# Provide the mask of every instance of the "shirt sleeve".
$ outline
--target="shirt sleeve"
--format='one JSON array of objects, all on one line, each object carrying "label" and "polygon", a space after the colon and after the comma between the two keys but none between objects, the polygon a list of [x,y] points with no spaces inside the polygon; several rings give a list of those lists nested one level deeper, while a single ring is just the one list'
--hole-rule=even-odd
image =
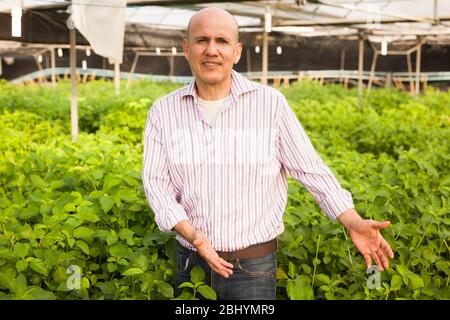
[{"label": "shirt sleeve", "polygon": [[322,210],[333,220],[349,209],[354,208],[352,196],[350,192],[342,188],[336,177],[320,157],[295,114],[290,107],[284,96],[280,95],[278,122],[279,148],[280,160],[290,175],[304,186],[313,196]]},{"label": "shirt sleeve", "polygon": [[142,179],[144,188],[148,202],[155,216],[155,221],[161,231],[173,231],[172,228],[178,223],[183,220],[189,220],[185,210],[176,200],[176,196],[175,189],[169,175],[168,166],[167,155],[164,149],[162,136],[161,123],[157,113],[157,109],[154,105],[149,111],[144,134],[144,147],[143,162]]}]

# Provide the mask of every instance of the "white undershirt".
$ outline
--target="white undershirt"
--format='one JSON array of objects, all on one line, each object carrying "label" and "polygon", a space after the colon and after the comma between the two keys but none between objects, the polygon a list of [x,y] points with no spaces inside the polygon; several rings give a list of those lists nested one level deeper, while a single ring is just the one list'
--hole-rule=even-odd
[{"label": "white undershirt", "polygon": [[224,102],[225,102],[231,97],[229,96],[226,97],[218,100],[204,100],[200,98],[198,98],[199,102],[199,106],[201,110],[203,115],[207,121],[210,125],[212,124],[214,119],[219,111]]}]

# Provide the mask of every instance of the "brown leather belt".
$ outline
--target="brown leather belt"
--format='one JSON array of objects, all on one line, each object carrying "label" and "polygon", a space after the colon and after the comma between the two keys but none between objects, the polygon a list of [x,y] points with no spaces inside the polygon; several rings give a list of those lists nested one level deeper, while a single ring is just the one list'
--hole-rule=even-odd
[{"label": "brown leather belt", "polygon": [[221,251],[217,251],[218,255],[224,259],[228,261],[232,261],[238,259],[249,259],[262,257],[270,253],[277,251],[277,238],[274,239],[267,242],[256,244],[240,250],[228,252]]}]

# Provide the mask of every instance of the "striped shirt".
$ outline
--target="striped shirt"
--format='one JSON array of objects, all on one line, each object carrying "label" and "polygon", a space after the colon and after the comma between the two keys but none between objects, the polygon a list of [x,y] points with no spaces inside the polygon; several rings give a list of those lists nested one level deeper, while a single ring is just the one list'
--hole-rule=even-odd
[{"label": "striped shirt", "polygon": [[[216,251],[233,251],[273,239],[284,231],[283,216],[287,200],[287,174],[301,183],[313,196],[323,211],[333,220],[347,210],[354,207],[350,192],[342,188],[334,175],[322,160],[314,148],[296,116],[281,93],[273,88],[250,81],[232,70],[231,98],[221,106],[211,125],[204,117],[200,109],[194,80],[189,84],[156,101],[149,111],[144,134],[144,149],[142,179],[147,199],[155,217],[155,221],[161,231],[169,231],[182,220],[188,220],[196,230],[203,231]],[[189,242],[177,233],[176,239],[187,248],[196,250]]]}]

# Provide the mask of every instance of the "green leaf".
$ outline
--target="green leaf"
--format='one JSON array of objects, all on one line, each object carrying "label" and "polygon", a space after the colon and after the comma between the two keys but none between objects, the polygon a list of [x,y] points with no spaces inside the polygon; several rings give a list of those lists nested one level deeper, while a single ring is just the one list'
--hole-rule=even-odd
[{"label": "green leaf", "polygon": [[79,206],[77,209],[77,211],[79,215],[79,217],[90,222],[96,222],[100,220],[96,214],[96,208],[92,206]]},{"label": "green leaf", "polygon": [[29,263],[30,268],[34,271],[46,276],[48,275],[48,271],[46,266],[44,262],[40,259],[38,258],[30,257],[25,260]]},{"label": "green leaf", "polygon": [[99,201],[104,212],[106,213],[111,210],[114,205],[114,201],[109,197],[104,196],[100,198]]},{"label": "green leaf", "polygon": [[119,243],[119,244],[114,245],[109,248],[109,253],[110,251],[111,256],[116,257],[122,257],[127,258],[131,256],[133,252],[132,251],[129,246],[124,245]]},{"label": "green leaf", "polygon": [[422,278],[418,275],[415,274],[411,272],[406,276],[411,280],[410,285],[413,290],[418,289],[422,287],[424,287],[424,283]]},{"label": "green leaf", "polygon": [[10,268],[5,271],[1,272],[0,273],[0,285],[7,288],[8,289],[13,290],[15,277],[16,277],[16,273],[14,269]]},{"label": "green leaf", "polygon": [[82,250],[82,252],[86,254],[87,255],[89,255],[89,246],[86,244],[87,243],[81,240],[77,240],[76,242],[76,246]]},{"label": "green leaf", "polygon": [[67,242],[71,248],[74,246],[76,240],[72,238],[68,238],[67,241]]},{"label": "green leaf", "polygon": [[108,190],[114,187],[115,186],[119,185],[121,182],[121,180],[113,177],[112,176],[108,174],[105,178],[104,181],[103,189],[106,190]]},{"label": "green leaf", "polygon": [[133,202],[139,200],[139,196],[138,198],[137,193],[134,189],[121,189],[119,192],[120,198],[121,200],[129,202]]},{"label": "green leaf", "polygon": [[114,294],[117,288],[116,287],[113,281],[107,281],[105,282],[97,283],[97,285],[104,294]]},{"label": "green leaf", "polygon": [[328,275],[322,274],[316,274],[314,280],[314,284],[320,286],[320,285],[327,284],[331,283],[331,280]]},{"label": "green leaf", "polygon": [[45,290],[39,287],[35,286],[30,286],[32,287],[28,287],[24,294],[22,298],[26,300],[55,300],[56,296],[51,292]]},{"label": "green leaf", "polygon": [[442,271],[448,276],[450,276],[450,273],[449,262],[447,262],[440,260],[441,261],[437,261],[435,264],[438,270]]},{"label": "green leaf", "polygon": [[27,287],[27,282],[25,277],[23,274],[19,274],[17,278],[14,280],[13,285],[13,291],[17,294],[15,295],[21,296],[25,291]]},{"label": "green leaf", "polygon": [[24,243],[15,243],[14,247],[14,251],[17,257],[22,258],[26,257],[28,255],[29,245]]},{"label": "green leaf", "polygon": [[84,288],[88,289],[90,287],[90,283],[88,279],[85,277],[84,276],[81,280],[81,287]]},{"label": "green leaf", "polygon": [[57,189],[63,186],[64,186],[64,181],[62,180],[55,180],[50,183],[50,189],[55,190],[53,189]]},{"label": "green leaf", "polygon": [[174,296],[174,290],[172,286],[168,283],[164,281],[158,281],[157,284],[157,288],[158,292],[162,294],[164,297],[169,298],[173,298]]},{"label": "green leaf", "polygon": [[18,260],[16,263],[16,269],[18,273],[22,272],[27,269],[28,265],[28,262],[24,260]]},{"label": "green leaf", "polygon": [[52,275],[53,275],[53,279],[58,283],[63,282],[61,281],[66,281],[68,277],[67,270],[64,268],[60,266],[57,266],[55,270]]},{"label": "green leaf", "polygon": [[154,281],[154,277],[153,275],[148,273],[145,273],[139,277],[141,277],[141,292],[145,292],[152,288],[155,283]]},{"label": "green leaf", "polygon": [[119,232],[118,236],[119,234],[120,239],[125,240],[133,238],[134,232],[126,228],[122,228]]},{"label": "green leaf", "polygon": [[410,272],[406,266],[402,265],[397,265],[397,272],[403,277],[405,277],[407,273],[409,273]]},{"label": "green leaf", "polygon": [[95,231],[87,227],[81,226],[74,230],[73,235],[74,238],[79,238],[86,239],[89,241],[92,239],[95,233]]},{"label": "green leaf", "polygon": [[400,290],[403,285],[403,278],[398,275],[393,275],[390,286],[391,291],[395,291]]},{"label": "green leaf", "polygon": [[194,289],[195,288],[194,284],[193,284],[189,282],[182,282],[184,283],[180,284],[178,288],[184,288],[186,287]]},{"label": "green leaf", "polygon": [[279,268],[277,268],[277,271],[276,276],[277,280],[284,280],[289,279],[288,275],[286,273],[283,269]]},{"label": "green leaf", "polygon": [[293,277],[294,279],[297,273],[296,270],[296,266],[290,261],[289,260],[288,269],[288,273],[289,277],[293,279]]},{"label": "green leaf", "polygon": [[201,266],[196,266],[192,268],[190,272],[191,278],[191,282],[195,284],[195,283],[203,281],[205,278],[205,273]]},{"label": "green leaf", "polygon": [[314,300],[314,295],[313,290],[309,282],[309,278],[307,276],[301,275],[297,277],[296,276],[295,280],[288,280],[287,286],[286,288],[288,296],[291,300]]},{"label": "green leaf", "polygon": [[217,300],[217,296],[216,293],[210,286],[206,285],[202,285],[196,290],[205,298],[211,300]]},{"label": "green leaf", "polygon": [[130,268],[128,269],[122,273],[122,275],[127,276],[141,274],[145,272],[142,269],[138,268]]},{"label": "green leaf", "polygon": [[47,184],[42,178],[36,175],[31,175],[30,178],[34,186],[38,188],[45,188]]},{"label": "green leaf", "polygon": [[69,212],[75,212],[76,210],[76,205],[73,203],[66,203],[68,204],[64,205],[64,211]]},{"label": "green leaf", "polygon": [[40,214],[40,208],[36,206],[32,206],[32,205],[28,207],[21,210],[17,217],[24,220],[28,220]]}]

